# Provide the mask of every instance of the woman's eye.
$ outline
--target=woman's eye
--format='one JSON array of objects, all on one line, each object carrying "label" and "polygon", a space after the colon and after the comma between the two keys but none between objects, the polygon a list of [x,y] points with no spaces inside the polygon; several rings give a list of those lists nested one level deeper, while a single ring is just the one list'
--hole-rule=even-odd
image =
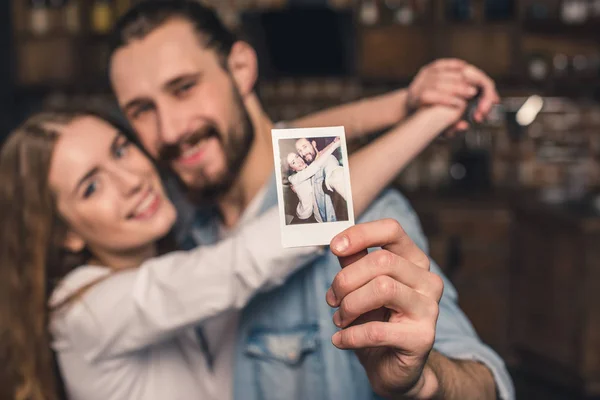
[{"label": "woman's eye", "polygon": [[129,141],[125,141],[115,149],[115,153],[114,151],[116,157],[119,158],[123,157],[126,153],[128,146],[129,148],[130,143]]},{"label": "woman's eye", "polygon": [[88,198],[96,191],[97,187],[97,184],[94,180],[93,182],[89,182],[91,183],[87,185],[84,191],[84,198]]}]

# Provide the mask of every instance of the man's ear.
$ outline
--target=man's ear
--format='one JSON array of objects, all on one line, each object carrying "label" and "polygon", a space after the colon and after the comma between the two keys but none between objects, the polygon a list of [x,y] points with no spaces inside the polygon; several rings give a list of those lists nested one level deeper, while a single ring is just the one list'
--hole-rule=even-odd
[{"label": "man's ear", "polygon": [[311,143],[311,145],[315,148],[313,149],[317,150],[317,146],[316,141],[313,140]]},{"label": "man's ear", "polygon": [[253,92],[258,76],[258,62],[255,50],[247,43],[243,41],[237,41],[232,47],[227,62],[228,68],[236,84],[241,95],[245,96]]},{"label": "man's ear", "polygon": [[66,235],[65,239],[63,243],[64,247],[69,251],[74,253],[78,253],[82,251],[85,247],[85,242],[83,238],[74,232],[69,230]]}]

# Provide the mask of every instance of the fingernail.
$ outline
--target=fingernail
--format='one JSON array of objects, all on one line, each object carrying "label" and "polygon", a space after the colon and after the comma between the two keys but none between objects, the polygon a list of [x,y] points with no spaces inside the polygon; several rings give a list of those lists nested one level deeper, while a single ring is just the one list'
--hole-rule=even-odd
[{"label": "fingernail", "polygon": [[333,247],[337,252],[341,253],[345,251],[349,246],[349,241],[348,239],[345,235],[343,236],[335,239],[334,244],[333,242]]},{"label": "fingernail", "polygon": [[335,312],[333,316],[333,323],[339,328],[341,327],[342,323],[340,314],[338,309],[338,311]]},{"label": "fingernail", "polygon": [[334,292],[332,288],[330,287],[327,292],[326,295],[326,300],[328,304],[332,307],[336,307],[337,305],[337,299]]},{"label": "fingernail", "polygon": [[332,337],[332,344],[337,347],[339,347],[341,344],[341,332],[336,332]]}]

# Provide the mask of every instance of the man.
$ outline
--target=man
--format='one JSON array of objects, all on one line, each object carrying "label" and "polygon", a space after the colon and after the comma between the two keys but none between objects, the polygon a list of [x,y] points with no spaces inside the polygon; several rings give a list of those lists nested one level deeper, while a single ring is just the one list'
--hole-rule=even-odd
[{"label": "man", "polygon": [[[373,388],[379,395],[399,395],[415,398],[442,396],[449,399],[494,398],[497,391],[503,399],[513,398],[512,386],[501,359],[480,341],[456,303],[456,293],[448,281],[439,302],[439,319],[431,301],[441,293],[439,279],[429,272],[426,279],[380,251],[379,268],[367,269],[376,279],[355,269],[348,274],[354,281],[342,278],[327,296],[329,304],[340,309],[333,321],[343,329],[340,334],[330,320],[334,316],[323,300],[340,267],[330,252],[292,276],[281,288],[256,296],[241,314],[220,316],[203,324],[206,352],[215,356],[212,377],[202,377],[218,388],[219,398],[268,399],[362,399],[371,397]],[[273,126],[254,91],[257,75],[255,50],[229,33],[212,12],[195,2],[141,2],[118,22],[110,62],[110,77],[117,99],[150,155],[169,166],[191,195],[203,200],[210,199],[217,212],[198,214],[191,235],[197,244],[212,244],[276,204],[270,131]],[[365,114],[364,120],[345,120],[349,106],[296,121],[298,126],[344,124],[349,136],[397,123],[408,114],[408,107],[447,102],[461,106],[475,91],[472,82],[489,88],[489,80],[474,68],[457,61],[445,61],[420,72],[408,91],[399,91],[358,106]],[[380,198],[364,215],[365,220],[395,218],[422,250],[427,246],[414,211],[398,193],[390,192]],[[348,309],[350,293],[362,293],[367,307],[405,309],[412,323],[401,324],[398,313],[370,314],[362,306]],[[337,253],[345,265],[365,255],[344,252],[354,245],[342,236]],[[496,97],[492,85],[486,92],[476,118],[482,120]],[[362,367],[354,353],[339,351],[329,344],[332,339],[337,348],[357,348]],[[359,312],[361,325],[347,327]],[[378,353],[360,350],[369,347],[382,347]],[[412,328],[410,332],[397,330],[398,326]],[[431,270],[440,275],[439,268],[432,263]],[[376,119],[370,107],[380,109]],[[423,265],[421,257],[410,262]],[[464,129],[464,123],[458,123],[455,128]],[[374,286],[360,283],[378,281]],[[437,324],[433,349],[433,329]]]},{"label": "man", "polygon": [[[343,210],[346,207],[339,207],[340,202],[345,205],[346,190],[344,179],[344,171],[337,158],[333,155],[328,155],[325,163],[311,179],[312,186],[313,206],[313,213],[314,217],[317,222],[334,222],[338,220],[339,211]],[[321,157],[321,153],[317,147],[316,140],[311,139],[301,138],[296,141],[295,146],[298,154],[304,159],[305,163],[309,165],[319,157]],[[333,197],[337,193],[340,197]]]}]

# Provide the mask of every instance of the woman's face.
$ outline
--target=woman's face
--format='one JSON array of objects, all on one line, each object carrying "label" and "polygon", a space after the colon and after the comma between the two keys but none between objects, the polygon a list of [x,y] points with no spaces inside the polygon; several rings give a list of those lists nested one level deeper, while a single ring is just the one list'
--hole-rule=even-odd
[{"label": "woman's face", "polygon": [[294,152],[288,154],[287,159],[288,164],[293,171],[297,172],[302,170],[306,168],[307,166],[304,160],[296,153],[292,153]]},{"label": "woman's face", "polygon": [[59,134],[53,153],[49,175],[50,186],[55,194],[59,213],[65,220],[70,229],[66,244],[70,250],[77,251],[86,246],[97,257],[103,261],[118,264],[141,261],[138,256],[154,251],[156,241],[168,233],[177,218],[175,208],[166,196],[159,176],[150,160],[133,144],[115,128],[108,123],[95,117],[79,117],[68,125],[58,127]]}]

